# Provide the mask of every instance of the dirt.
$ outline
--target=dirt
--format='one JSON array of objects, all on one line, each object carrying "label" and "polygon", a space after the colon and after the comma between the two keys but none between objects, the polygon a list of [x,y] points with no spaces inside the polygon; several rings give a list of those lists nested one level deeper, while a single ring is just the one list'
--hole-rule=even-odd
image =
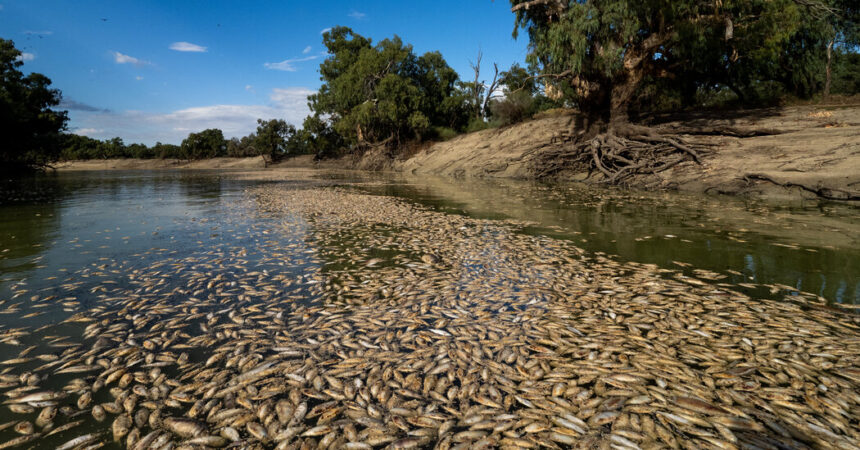
[{"label": "dirt", "polygon": [[[747,137],[699,136],[695,138],[711,147],[699,163],[688,161],[655,175],[637,175],[625,181],[627,186],[639,189],[715,193],[781,199],[822,198],[860,202],[860,105],[834,105],[812,105],[740,111],[691,113],[681,115],[648,117],[645,122],[665,130],[676,128],[723,127],[776,131],[780,134]],[[563,112],[512,126],[462,135],[450,140],[425,146],[406,159],[393,160],[388,152],[369,152],[360,158],[348,157],[337,160],[314,161],[310,154],[266,165],[262,158],[220,158],[197,161],[120,159],[63,162],[57,166],[61,170],[152,169],[265,169],[273,171],[291,169],[344,169],[401,171],[418,175],[439,175],[457,178],[494,178],[535,179],[534,163],[545,152],[552,152],[571,144],[563,138],[572,129],[573,113]],[[558,180],[600,184],[605,180],[599,176],[562,169],[553,177]]]},{"label": "dirt", "polygon": [[[860,106],[828,106],[817,105],[716,113],[689,114],[678,117],[651,117],[647,121],[664,129],[676,127],[731,127],[777,131],[781,134],[740,138],[720,136],[696,137],[710,145],[712,150],[703,157],[701,164],[689,161],[656,175],[638,175],[626,183],[631,187],[651,190],[660,189],[780,198],[817,197],[860,200]],[[505,177],[527,179],[535,177],[531,163],[539,153],[569,145],[560,137],[569,130],[573,119],[571,114],[534,120],[509,127],[478,132],[433,145],[409,159],[393,164],[396,169],[415,174],[431,174],[458,177]],[[600,183],[603,179],[589,174],[561,170],[556,179]]]}]

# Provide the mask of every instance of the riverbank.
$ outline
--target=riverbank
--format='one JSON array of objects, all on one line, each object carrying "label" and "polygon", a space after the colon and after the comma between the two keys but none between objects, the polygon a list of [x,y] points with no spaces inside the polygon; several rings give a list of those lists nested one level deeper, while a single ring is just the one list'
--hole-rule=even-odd
[{"label": "riverbank", "polygon": [[216,158],[200,160],[156,159],[109,159],[64,161],[55,165],[56,170],[76,171],[99,170],[148,170],[171,169],[261,169],[266,167],[264,160],[260,156],[244,158]]},{"label": "riverbank", "polygon": [[[690,161],[655,175],[638,175],[629,182],[630,187],[648,190],[666,189],[684,191],[787,198],[820,197],[839,199],[860,199],[860,106],[833,105],[829,106],[801,106],[721,113],[691,114],[673,117],[652,117],[647,121],[664,129],[699,127],[772,130],[780,134],[745,137],[709,136],[700,139],[713,149],[702,157],[701,165]],[[431,174],[458,177],[505,177],[527,179],[535,177],[533,163],[543,152],[550,152],[564,146],[559,136],[571,128],[574,116],[558,116],[534,120],[509,127],[478,132],[433,145],[406,160],[393,163],[396,169],[417,174]],[[585,174],[562,169],[556,179],[600,183],[601,177],[590,178]]]},{"label": "riverbank", "polygon": [[[711,136],[697,137],[712,149],[702,156],[701,164],[689,161],[654,175],[636,175],[626,185],[643,190],[672,190],[697,193],[713,193],[790,200],[808,198],[822,198],[851,201],[860,199],[860,106],[832,105],[809,105],[779,108],[694,115],[651,117],[647,121],[664,129],[699,127],[771,130],[779,134],[745,137]],[[438,175],[457,178],[506,178],[531,180],[536,177],[534,164],[542,155],[566,146],[560,136],[570,130],[574,117],[569,114],[560,114],[506,127],[462,135],[448,141],[433,144],[407,158],[395,160],[375,154],[314,162],[312,155],[304,155],[267,165],[261,157],[243,158],[218,158],[198,161],[125,159],[111,160],[68,161],[57,165],[58,170],[213,169],[253,169],[284,170],[301,168],[328,169],[388,170],[421,175]],[[555,180],[601,184],[602,178],[569,170],[561,170],[554,176]]]}]

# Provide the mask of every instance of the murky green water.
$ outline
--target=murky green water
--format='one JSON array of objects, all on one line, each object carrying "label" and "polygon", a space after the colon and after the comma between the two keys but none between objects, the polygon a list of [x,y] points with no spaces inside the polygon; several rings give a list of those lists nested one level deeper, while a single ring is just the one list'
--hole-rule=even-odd
[{"label": "murky green water", "polygon": [[[63,322],[78,311],[101,307],[111,294],[105,286],[134,287],[134,270],[176,271],[206,254],[201,264],[211,264],[213,256],[241,254],[241,270],[294,276],[302,273],[302,267],[288,267],[272,258],[259,258],[261,248],[290,248],[308,255],[307,265],[319,264],[303,230],[288,236],[278,233],[277,221],[255,210],[254,204],[245,200],[245,190],[262,181],[247,181],[228,173],[156,171],[65,173],[0,186],[0,362],[17,358],[23,349],[34,346],[26,355],[62,354],[70,336],[80,336],[87,323]],[[773,205],[735,199],[662,193],[650,194],[502,181],[461,182],[444,179],[321,174],[318,181],[283,181],[304,185],[323,183],[340,185],[379,195],[396,196],[449,213],[485,218],[503,218],[530,222],[525,232],[569,239],[586,250],[614,255],[623,260],[651,263],[701,276],[704,270],[718,275],[716,282],[729,283],[756,296],[770,297],[770,289],[761,285],[780,284],[816,294],[834,303],[860,304],[860,209],[850,206],[818,203]],[[1,375],[11,376],[55,370],[39,359],[0,367]],[[44,442],[62,443],[83,433],[105,428],[90,419],[86,424]],[[71,374],[39,387],[58,390],[79,375]],[[3,409],[0,413],[0,427],[25,417]],[[0,443],[18,436],[8,427],[0,431]],[[234,277],[232,267],[215,267],[215,272]],[[109,401],[107,390],[100,392],[95,401]],[[386,259],[388,254],[371,251],[370,256]],[[176,277],[177,288],[181,288],[183,277]]]},{"label": "murky green water", "polygon": [[[615,255],[624,260],[653,263],[669,268],[706,269],[727,275],[723,282],[788,285],[838,303],[860,303],[860,208],[845,205],[816,203],[769,205],[765,202],[667,193],[639,193],[506,181],[454,181],[441,178],[361,177],[340,174],[320,177],[338,184],[349,183],[362,191],[400,197],[447,212],[483,218],[511,218],[535,223],[527,231],[571,240],[587,250]],[[11,286],[24,281],[33,291],[60,280],[65,272],[102,261],[123,259],[161,246],[179,254],[195,251],[202,242],[242,239],[219,230],[219,210],[240,198],[244,189],[256,182],[239,180],[227,174],[157,171],[66,173],[31,181],[22,189],[8,189],[0,200],[0,295],[8,295]]]},{"label": "murky green water", "polygon": [[584,249],[614,255],[623,260],[654,264],[691,273],[696,269],[716,272],[727,276],[719,282],[731,283],[752,295],[770,297],[770,289],[765,287],[752,288],[736,284],[782,284],[826,298],[831,303],[860,304],[860,208],[841,204],[813,202],[769,204],[765,201],[671,193],[649,193],[593,189],[576,186],[556,186],[503,180],[455,182],[444,178],[397,178],[363,185],[359,189],[382,195],[398,196],[448,212],[483,218],[511,218],[535,223],[526,232],[573,240]]}]

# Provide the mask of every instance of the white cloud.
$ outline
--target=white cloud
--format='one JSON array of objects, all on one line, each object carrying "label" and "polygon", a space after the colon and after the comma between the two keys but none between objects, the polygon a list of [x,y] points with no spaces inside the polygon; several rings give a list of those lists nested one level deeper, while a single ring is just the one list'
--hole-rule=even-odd
[{"label": "white cloud", "polygon": [[246,135],[256,130],[256,122],[258,118],[266,119],[279,118],[300,126],[304,117],[308,115],[307,97],[316,92],[306,88],[284,88],[271,90],[268,104],[254,105],[214,105],[194,107],[161,114],[136,111],[113,112],[105,111],[70,111],[71,124],[76,134],[88,133],[89,136],[102,139],[120,136],[126,142],[142,142],[153,145],[156,141],[179,144],[190,132],[196,132],[209,128],[220,128],[226,137],[238,137]]},{"label": "white cloud", "polygon": [[72,130],[72,133],[77,135],[84,136],[89,136],[101,133],[105,130],[102,129],[90,128],[79,128]]},{"label": "white cloud", "polygon": [[134,78],[138,81],[143,80],[144,77],[142,76],[137,76]]},{"label": "white cloud", "polygon": [[18,61],[25,62],[32,61],[35,59],[35,55],[33,53],[23,52],[15,59]]},{"label": "white cloud", "polygon": [[53,31],[49,31],[47,30],[43,31],[39,31],[27,30],[23,32],[26,36],[27,35],[48,36],[53,34]]},{"label": "white cloud", "polygon": [[264,63],[264,67],[268,69],[293,72],[297,70],[294,65],[296,63],[308,61],[313,60],[319,58],[319,55],[313,55],[308,57],[293,59],[289,59],[276,63]]},{"label": "white cloud", "polygon": [[320,33],[321,35],[332,30],[332,28],[330,27],[326,28],[325,28],[320,31]]},{"label": "white cloud", "polygon": [[302,52],[304,54],[309,54],[312,49],[312,47],[311,46],[307,46]]},{"label": "white cloud", "polygon": [[207,52],[207,47],[202,46],[195,44],[187,42],[182,41],[170,44],[169,49],[182,52]]},{"label": "white cloud", "polygon": [[350,17],[357,20],[361,20],[365,18],[367,14],[353,10],[347,15]]},{"label": "white cloud", "polygon": [[150,64],[149,62],[127,55],[115,51],[111,53],[113,54],[114,60],[117,64],[125,64],[129,63],[137,66],[141,66]]}]

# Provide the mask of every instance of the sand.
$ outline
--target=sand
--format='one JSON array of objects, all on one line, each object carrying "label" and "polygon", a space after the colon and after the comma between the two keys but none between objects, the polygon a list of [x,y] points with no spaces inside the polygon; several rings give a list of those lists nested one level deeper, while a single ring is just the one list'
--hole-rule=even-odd
[{"label": "sand", "polygon": [[[752,127],[781,130],[783,134],[745,138],[723,137],[709,137],[709,142],[715,144],[714,151],[704,158],[701,165],[691,162],[682,164],[657,176],[642,176],[633,180],[631,187],[653,190],[660,189],[773,197],[815,197],[822,193],[831,198],[860,198],[860,106],[802,106],[735,113],[709,113],[707,118],[689,118],[661,121],[664,126],[726,125],[736,127]],[[557,137],[571,126],[572,116],[558,116],[534,120],[514,126],[470,134],[430,146],[407,160],[395,163],[395,168],[409,173],[443,175],[455,177],[504,177],[528,179],[532,177],[527,160],[537,153],[563,144]],[[566,172],[559,179],[583,181],[585,174]],[[803,185],[806,189],[797,186],[785,187],[776,184]]]},{"label": "sand", "polygon": [[[654,117],[649,120],[664,127],[681,126],[730,126],[740,128],[778,129],[782,134],[742,138],[719,136],[705,138],[714,150],[704,157],[701,164],[686,162],[659,174],[638,176],[630,182],[629,187],[647,190],[672,190],[786,199],[823,198],[860,201],[860,105],[809,105],[791,107],[719,113],[711,112],[681,117]],[[64,162],[58,165],[58,170],[219,169],[240,169],[273,171],[301,168],[332,169],[386,169],[420,175],[439,175],[457,178],[499,178],[534,179],[528,160],[544,151],[566,145],[560,137],[572,127],[572,114],[559,114],[507,127],[462,135],[448,141],[428,145],[407,159],[392,161],[388,156],[370,155],[318,162],[310,155],[295,157],[267,167],[261,157],[245,158],[220,158],[197,161],[120,159]],[[601,182],[582,173],[563,171],[557,178],[561,181]]]}]

